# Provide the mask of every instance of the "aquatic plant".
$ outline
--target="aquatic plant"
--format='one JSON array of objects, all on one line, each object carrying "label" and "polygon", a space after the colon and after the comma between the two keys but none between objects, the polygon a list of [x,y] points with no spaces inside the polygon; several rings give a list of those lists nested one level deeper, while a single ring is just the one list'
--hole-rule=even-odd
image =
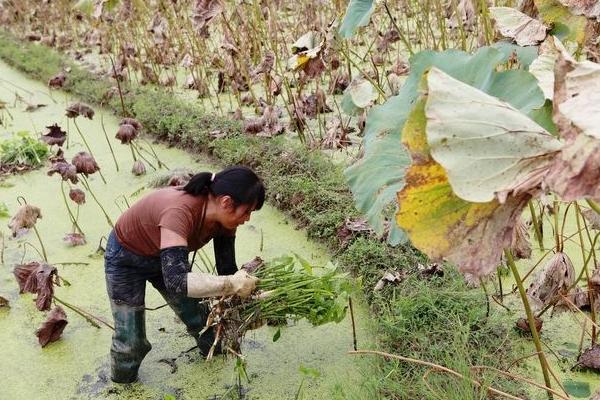
[{"label": "aquatic plant", "polygon": [[47,318],[42,325],[36,332],[36,337],[37,335],[39,343],[43,348],[50,343],[58,340],[62,334],[68,322],[66,314],[61,306],[55,306],[48,315]]},{"label": "aquatic plant", "polygon": [[19,131],[10,138],[5,140],[0,141],[0,169],[7,171],[20,171],[40,167],[49,156],[49,150],[47,145],[35,139],[26,131]]}]

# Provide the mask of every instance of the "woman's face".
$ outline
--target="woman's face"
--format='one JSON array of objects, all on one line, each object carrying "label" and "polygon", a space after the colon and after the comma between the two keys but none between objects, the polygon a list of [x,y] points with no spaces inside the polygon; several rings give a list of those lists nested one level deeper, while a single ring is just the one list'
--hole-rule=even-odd
[{"label": "woman's face", "polygon": [[251,213],[255,210],[255,206],[253,205],[242,204],[237,206],[232,201],[227,203],[222,214],[221,223],[225,228],[230,229],[234,229],[248,221],[250,218]]}]

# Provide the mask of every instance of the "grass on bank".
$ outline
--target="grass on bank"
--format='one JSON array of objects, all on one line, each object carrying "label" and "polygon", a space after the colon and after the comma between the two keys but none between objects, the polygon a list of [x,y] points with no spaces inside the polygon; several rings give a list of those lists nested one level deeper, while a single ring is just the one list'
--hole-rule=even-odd
[{"label": "grass on bank", "polygon": [[[334,164],[318,151],[312,151],[283,137],[267,139],[243,135],[239,122],[212,115],[206,115],[189,103],[165,91],[149,86],[125,88],[126,106],[154,137],[193,152],[212,154],[223,164],[244,164],[253,167],[263,178],[268,189],[268,202],[292,216],[299,226],[306,229],[310,237],[326,243],[340,263],[363,278],[366,297],[378,323],[377,330],[381,350],[441,364],[469,376],[468,365],[484,364],[499,368],[522,355],[513,344],[516,337],[505,317],[496,313],[486,316],[487,305],[482,290],[467,289],[461,276],[449,270],[443,278],[424,280],[411,273],[406,281],[397,286],[388,286],[382,292],[373,293],[373,286],[386,270],[415,270],[416,263],[425,261],[417,251],[407,246],[392,247],[374,238],[359,236],[342,245],[336,234],[346,219],[358,216],[340,167]],[[65,67],[71,67],[64,89],[90,103],[103,104],[119,115],[121,107],[118,97],[105,98],[114,82],[97,77],[65,60],[52,49],[29,43],[22,43],[7,34],[0,33],[0,58],[15,68],[39,80],[46,81]],[[464,400],[485,398],[485,392],[475,390],[472,385],[442,374],[429,375],[429,388],[422,378],[426,371],[421,367],[382,359],[377,372],[364,371],[383,399],[457,399]],[[499,377],[493,381],[493,386],[516,393],[515,384]],[[225,138],[213,139],[210,134],[216,130],[229,133]]]}]

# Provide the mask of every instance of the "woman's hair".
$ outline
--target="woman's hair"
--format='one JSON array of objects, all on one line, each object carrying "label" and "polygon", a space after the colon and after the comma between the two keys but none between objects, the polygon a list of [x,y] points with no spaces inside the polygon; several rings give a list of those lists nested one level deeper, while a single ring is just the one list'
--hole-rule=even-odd
[{"label": "woman's hair", "polygon": [[194,175],[186,185],[182,189],[187,193],[195,196],[210,193],[216,196],[228,195],[232,198],[236,206],[243,204],[250,205],[255,205],[255,209],[258,210],[262,207],[265,199],[265,188],[262,182],[255,172],[249,168],[242,166],[231,166],[215,174],[208,172],[202,172]]}]

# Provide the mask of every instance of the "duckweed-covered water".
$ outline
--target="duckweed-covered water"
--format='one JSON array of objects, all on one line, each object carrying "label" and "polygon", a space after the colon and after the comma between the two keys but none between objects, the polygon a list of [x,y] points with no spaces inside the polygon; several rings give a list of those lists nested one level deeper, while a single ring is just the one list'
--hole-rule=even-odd
[{"label": "duckweed-covered water", "polygon": [[[586,399],[600,389],[600,376],[594,371],[581,369],[576,367],[580,346],[584,351],[591,346],[591,325],[589,313],[549,310],[542,316],[543,326],[541,333],[541,338],[546,356],[552,370],[559,379],[565,390],[572,399]],[[526,288],[531,283],[535,276],[554,253],[550,250],[555,246],[552,226],[548,218],[544,224],[544,251],[541,251],[532,231],[531,235],[532,257],[528,260],[519,260],[517,264],[522,278],[543,256],[544,259],[534,272],[525,282]],[[570,207],[564,225],[564,237],[570,238],[564,242],[564,251],[572,260],[577,277],[581,271],[583,266],[581,250],[577,233],[577,227],[574,207]],[[503,279],[505,293],[513,289],[516,293],[507,297],[505,303],[511,310],[515,321],[520,317],[525,317],[525,313],[512,276],[508,276]],[[532,340],[525,351],[534,355],[518,363],[524,370],[518,372],[533,378],[538,382],[543,383],[543,378]],[[547,399],[545,392],[535,389],[531,389],[531,399]],[[562,227],[565,207],[561,207],[559,222]],[[587,315],[586,332],[582,339],[583,324],[586,319]],[[551,387],[562,392],[554,379]],[[584,231],[586,247],[589,251],[589,243]],[[526,212],[525,218],[529,218]]]},{"label": "duckweed-covered water", "polygon": [[[34,333],[46,317],[34,307],[31,294],[20,294],[11,270],[16,263],[40,258],[28,243],[39,247],[33,232],[12,240],[6,218],[0,220],[3,237],[3,262],[0,268],[0,295],[10,300],[10,308],[0,308],[0,399],[76,399],[80,398],[135,399],[220,399],[238,392],[231,386],[236,382],[235,359],[218,357],[210,362],[203,361],[195,351],[183,353],[194,345],[193,339],[186,334],[184,326],[168,307],[146,313],[147,335],[153,347],[140,368],[140,383],[124,386],[110,383],[108,356],[112,332],[109,328],[98,329],[67,308],[69,322],[61,339],[41,349]],[[277,343],[271,340],[277,328],[265,327],[248,333],[243,348],[250,382],[243,382],[243,395],[249,399],[321,399],[343,398],[366,399],[375,398],[366,386],[372,368],[371,361],[346,354],[352,347],[351,323],[348,318],[340,324],[331,324],[316,328],[301,322],[285,329]],[[46,175],[47,167],[21,175],[13,175],[2,181],[0,204],[5,203],[11,215],[18,208],[17,197],[22,196],[31,204],[41,208],[43,216],[37,225],[48,252],[49,261],[71,285],[56,288],[56,296],[112,323],[105,287],[102,257],[95,252],[102,238],[108,234],[110,227],[89,194],[85,205],[80,208],[79,222],[89,242],[84,246],[69,247],[61,238],[72,229],[60,192],[60,177]],[[147,165],[148,175],[136,177],[129,172],[133,163],[129,149],[114,139],[118,121],[108,111],[96,108],[96,115],[92,121],[80,117],[76,120],[90,145],[108,183],[103,183],[97,173],[89,177],[90,185],[114,222],[125,207],[149,189],[142,189],[156,173]],[[57,123],[64,129],[69,128],[69,148],[65,150],[67,160],[84,148],[72,122],[64,116],[65,104],[76,100],[59,91],[50,92],[43,84],[29,79],[0,62],[0,100],[8,103],[11,117],[4,116],[9,126],[0,126],[0,138],[5,139],[12,133],[23,130],[40,133],[45,126]],[[294,251],[316,264],[328,261],[325,250],[311,242],[276,210],[267,205],[237,232],[237,260],[241,263],[257,255],[267,259]],[[181,167],[213,171],[219,168],[177,149],[154,145],[159,157],[170,168]],[[359,345],[366,346],[370,342],[369,323],[365,307],[355,305]],[[101,129],[100,119],[101,113],[120,167],[117,172]],[[146,307],[156,307],[165,303],[149,284],[146,297]],[[47,105],[33,112],[25,112],[25,104],[14,99],[16,94],[30,103]],[[318,371],[319,377],[308,376],[300,372],[300,366]],[[207,245],[204,253],[212,259],[212,249]]]}]

